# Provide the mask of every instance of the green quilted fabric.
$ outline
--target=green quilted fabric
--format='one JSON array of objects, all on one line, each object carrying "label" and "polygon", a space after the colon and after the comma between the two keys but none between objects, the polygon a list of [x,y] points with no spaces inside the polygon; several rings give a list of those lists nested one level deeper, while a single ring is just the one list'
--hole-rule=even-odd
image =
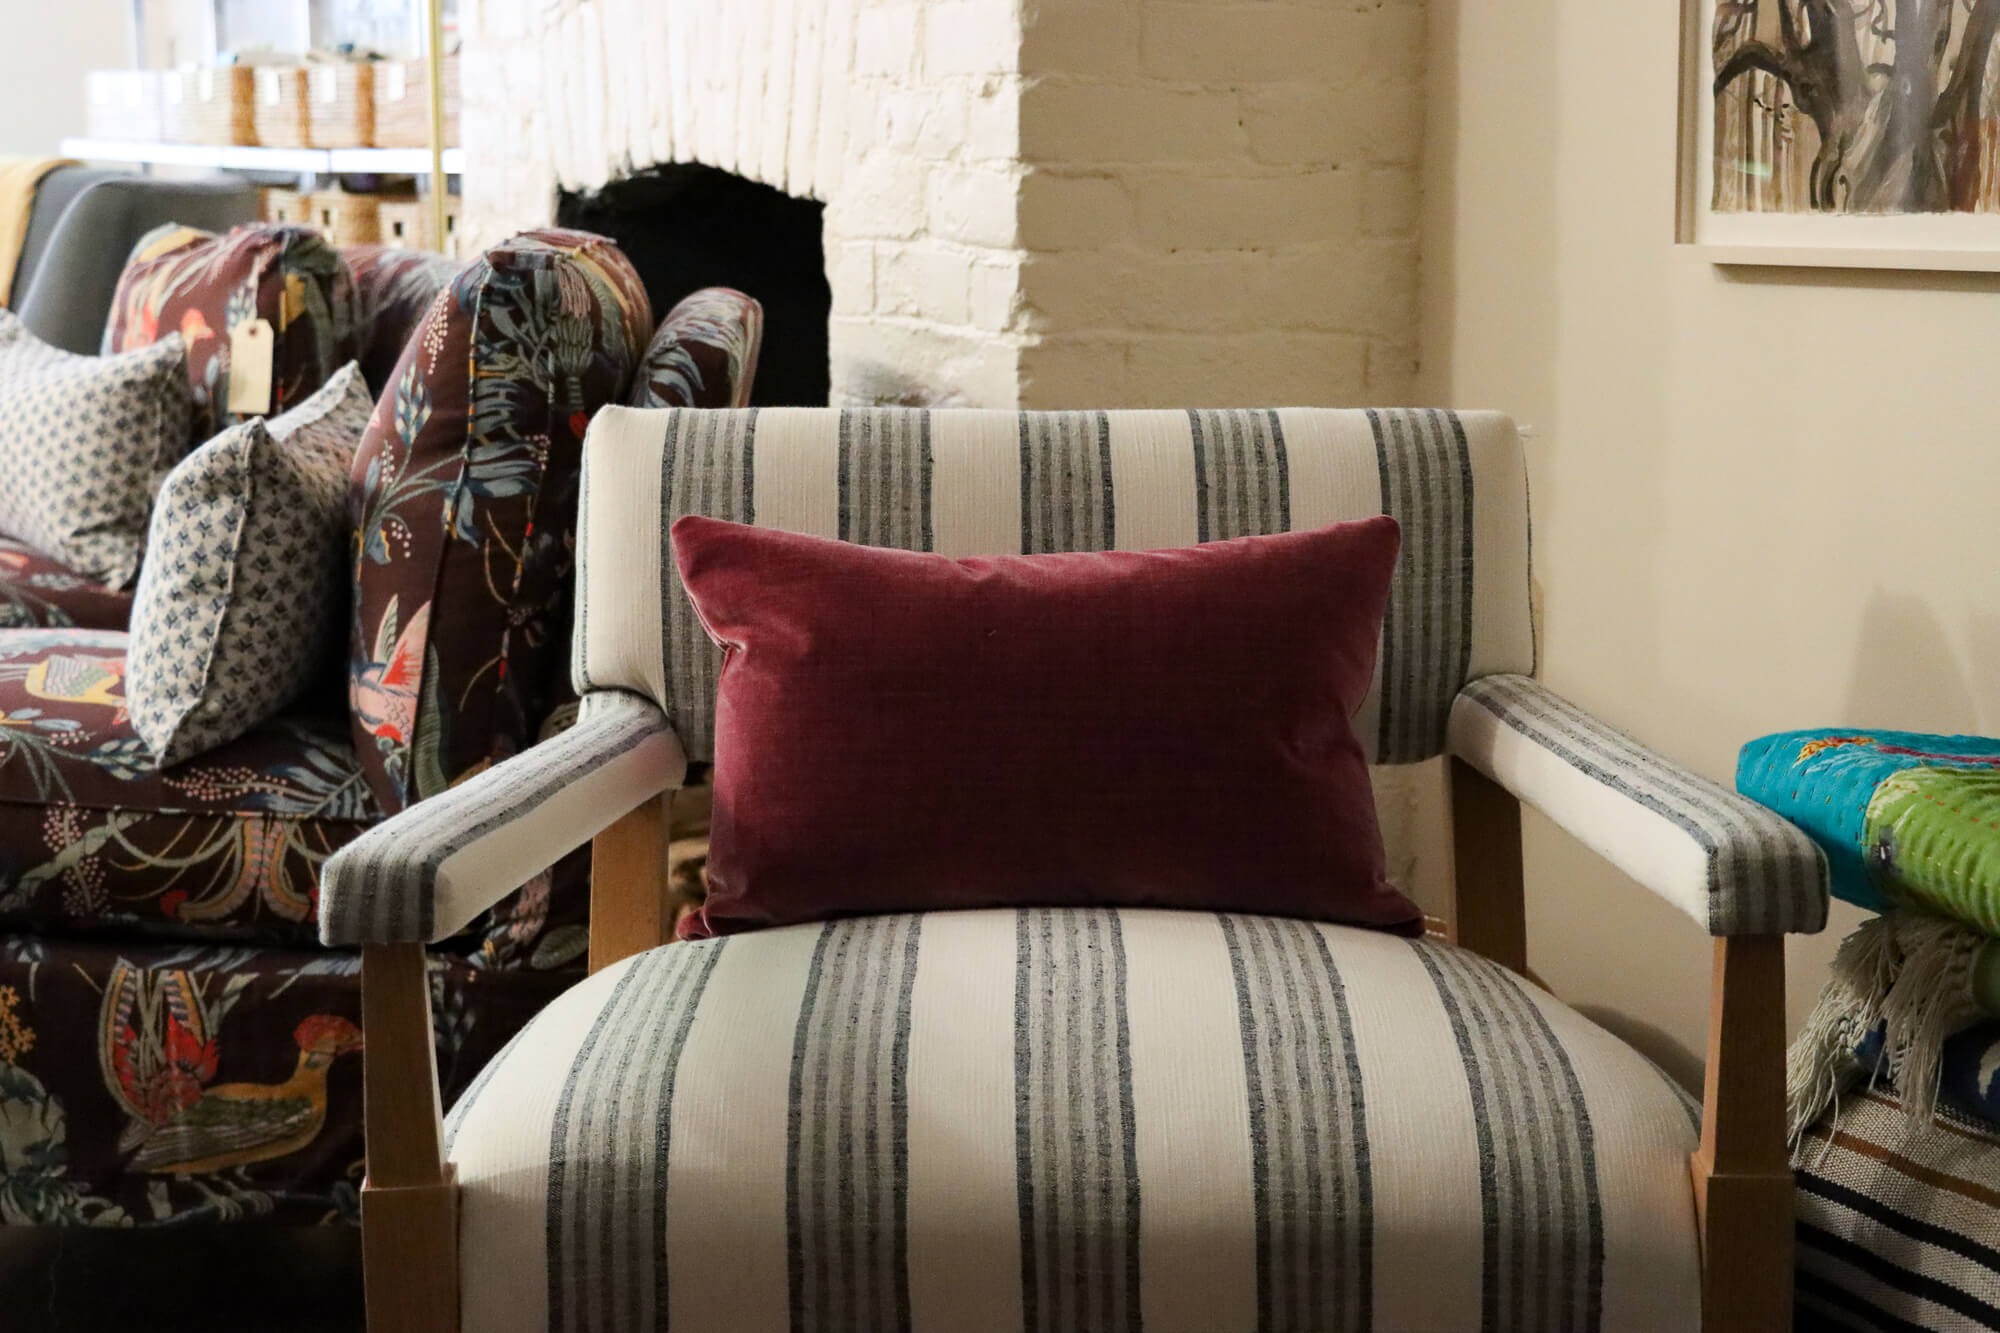
[{"label": "green quilted fabric", "polygon": [[1950,767],[1915,767],[1891,774],[1879,783],[1866,808],[1865,825],[1871,860],[1878,879],[1896,896],[1965,922],[1991,936],[2000,936],[2000,771]]}]

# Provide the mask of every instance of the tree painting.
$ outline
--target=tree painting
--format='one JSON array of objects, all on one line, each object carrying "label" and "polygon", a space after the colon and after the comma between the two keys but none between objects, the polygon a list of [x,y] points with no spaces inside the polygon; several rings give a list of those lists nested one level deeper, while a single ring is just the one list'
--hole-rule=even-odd
[{"label": "tree painting", "polygon": [[2000,85],[1994,52],[2000,33],[2000,0],[1716,0],[1712,30],[1714,118],[1714,211],[1888,214],[2000,211]]}]

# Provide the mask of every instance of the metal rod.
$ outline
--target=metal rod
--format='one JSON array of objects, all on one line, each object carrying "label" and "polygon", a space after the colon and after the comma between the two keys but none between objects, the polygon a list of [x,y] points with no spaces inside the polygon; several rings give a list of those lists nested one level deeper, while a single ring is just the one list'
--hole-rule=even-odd
[{"label": "metal rod", "polygon": [[444,69],[442,0],[425,0],[428,13],[427,60],[431,166],[429,199],[431,219],[432,247],[441,253],[448,253],[446,193],[447,181],[444,169]]}]

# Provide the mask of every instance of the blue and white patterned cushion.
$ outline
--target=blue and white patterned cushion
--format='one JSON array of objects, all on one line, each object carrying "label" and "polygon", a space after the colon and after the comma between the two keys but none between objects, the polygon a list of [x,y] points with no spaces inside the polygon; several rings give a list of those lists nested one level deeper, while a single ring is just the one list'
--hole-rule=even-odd
[{"label": "blue and white patterned cushion", "polygon": [[125,587],[139,569],[153,496],[162,476],[185,454],[192,406],[181,337],[174,333],[143,349],[105,357],[80,356],[39,341],[13,313],[0,309],[0,531],[115,589]]},{"label": "blue and white patterned cushion", "polygon": [[347,526],[345,504],[350,464],[373,407],[358,366],[350,362],[307,400],[280,416],[239,423],[203,445],[173,470],[161,488],[150,531],[149,554],[134,601],[126,694],[133,726],[163,767],[220,746],[279,711],[325,671],[345,628]]},{"label": "blue and white patterned cushion", "polygon": [[461,1325],[466,1329],[997,1330],[1508,1330],[1695,1329],[1699,1266],[1688,1162],[1696,1127],[1684,1099],[1644,1058],[1519,977],[1464,950],[1333,925],[1193,912],[1062,909],[854,918],[655,949],[604,970],[557,999],[482,1074],[446,1122],[459,1193]]}]

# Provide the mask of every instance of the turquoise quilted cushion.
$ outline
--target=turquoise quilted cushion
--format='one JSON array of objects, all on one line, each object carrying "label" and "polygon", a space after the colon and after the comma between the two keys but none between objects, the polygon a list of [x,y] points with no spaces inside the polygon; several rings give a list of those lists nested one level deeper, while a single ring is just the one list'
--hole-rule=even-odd
[{"label": "turquoise quilted cushion", "polygon": [[1984,737],[1932,735],[1902,732],[1819,729],[1773,734],[1748,743],[1739,754],[1736,789],[1796,823],[1821,845],[1828,857],[1834,896],[1878,912],[1898,901],[1917,902],[1993,934],[2000,933],[2000,740]]}]

